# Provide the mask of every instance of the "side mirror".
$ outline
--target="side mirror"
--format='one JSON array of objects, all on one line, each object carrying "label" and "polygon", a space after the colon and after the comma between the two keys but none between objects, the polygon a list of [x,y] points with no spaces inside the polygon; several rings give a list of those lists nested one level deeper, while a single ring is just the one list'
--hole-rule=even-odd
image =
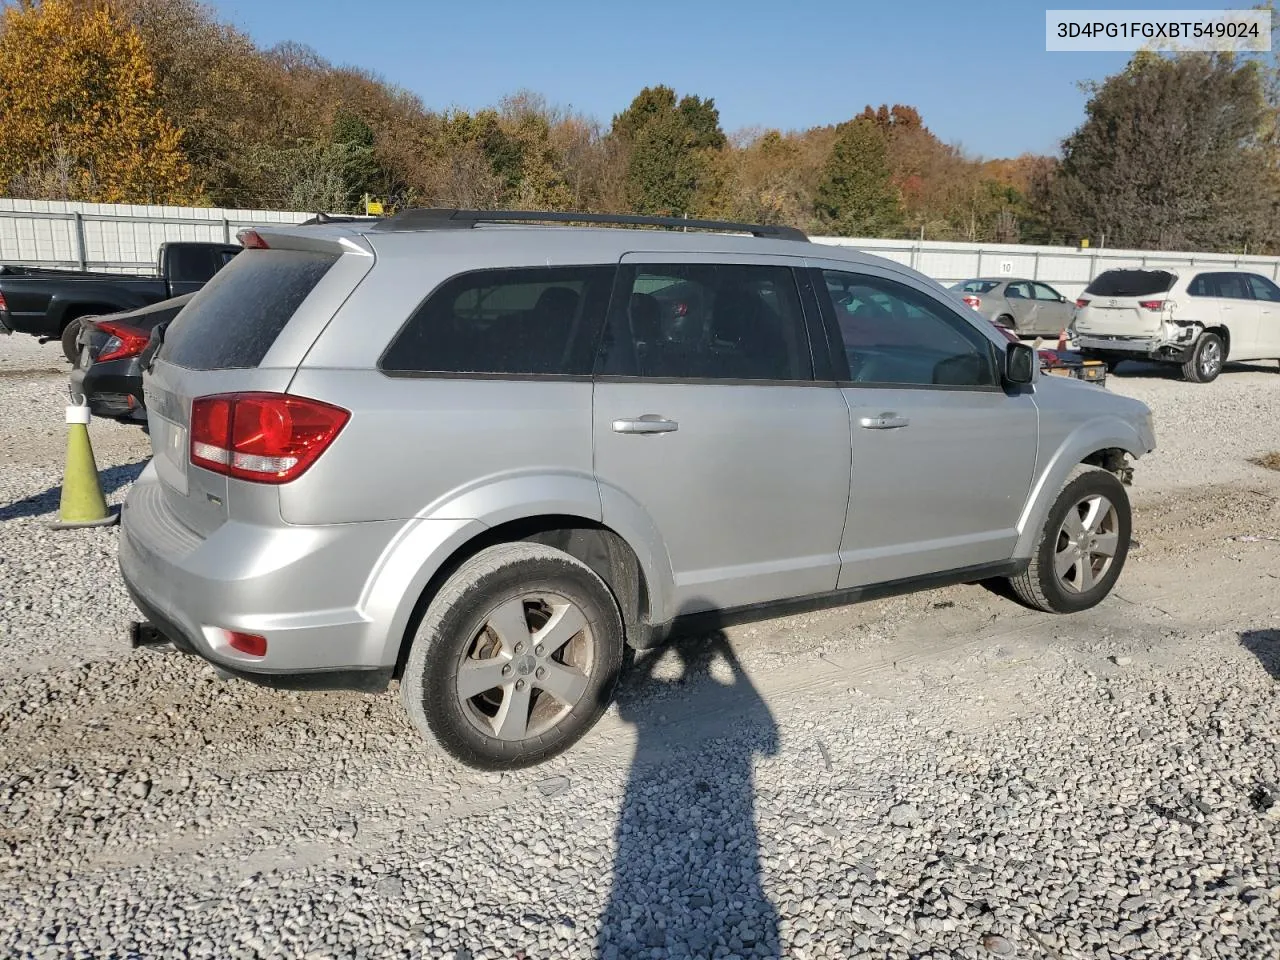
[{"label": "side mirror", "polygon": [[1038,359],[1036,350],[1032,347],[1022,343],[1016,343],[1011,342],[1006,347],[1005,380],[1007,384],[1022,385],[1031,383],[1034,378],[1035,369]]}]

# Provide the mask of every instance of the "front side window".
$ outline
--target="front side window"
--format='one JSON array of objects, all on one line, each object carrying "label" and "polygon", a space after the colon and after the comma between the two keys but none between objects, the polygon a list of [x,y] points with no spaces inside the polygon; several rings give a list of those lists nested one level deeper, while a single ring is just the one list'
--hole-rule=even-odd
[{"label": "front side window", "polygon": [[956,312],[924,293],[899,282],[878,277],[828,270],[823,273],[852,382],[871,384],[989,387],[999,384],[996,349],[993,343]]},{"label": "front side window", "polygon": [[1257,300],[1269,302],[1280,302],[1280,287],[1268,279],[1256,274],[1249,274],[1248,279],[1254,296]]},{"label": "front side window", "polygon": [[524,268],[476,271],[455,276],[436,289],[412,315],[385,352],[379,367],[387,373],[423,373],[547,375],[589,375],[590,351],[607,303],[615,268],[607,266]]},{"label": "front side window", "polygon": [[597,372],[603,376],[634,376],[658,379],[795,381],[812,379],[812,363],[796,282],[791,268],[769,265],[672,263],[623,267],[601,346]]}]

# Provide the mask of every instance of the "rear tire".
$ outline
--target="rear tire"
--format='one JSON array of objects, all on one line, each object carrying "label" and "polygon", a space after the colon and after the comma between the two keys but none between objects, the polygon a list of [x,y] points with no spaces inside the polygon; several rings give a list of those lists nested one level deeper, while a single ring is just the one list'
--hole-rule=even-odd
[{"label": "rear tire", "polygon": [[1101,468],[1081,465],[1063,487],[1047,516],[1029,565],[1021,575],[1008,579],[1013,591],[1024,604],[1040,611],[1056,613],[1074,613],[1093,607],[1108,595],[1123,569],[1131,538],[1131,510],[1125,487],[1115,475]]},{"label": "rear tire", "polygon": [[85,318],[77,317],[69,321],[63,329],[61,336],[62,349],[67,360],[72,363],[73,367],[78,363],[79,352],[76,342]]},{"label": "rear tire", "polygon": [[1214,333],[1206,332],[1200,336],[1186,362],[1181,367],[1184,378],[1190,382],[1201,383],[1212,382],[1220,374],[1224,364],[1226,351],[1222,339]]},{"label": "rear tire", "polygon": [[431,601],[416,632],[400,684],[401,700],[419,733],[461,763],[486,771],[533,766],[565,751],[596,723],[610,701],[624,659],[624,628],[617,602],[605,582],[585,564],[565,553],[539,544],[519,542],[488,547],[460,566]]},{"label": "rear tire", "polygon": [[998,326],[1004,327],[1018,334],[1015,319],[1009,315],[1000,315],[993,322]]}]

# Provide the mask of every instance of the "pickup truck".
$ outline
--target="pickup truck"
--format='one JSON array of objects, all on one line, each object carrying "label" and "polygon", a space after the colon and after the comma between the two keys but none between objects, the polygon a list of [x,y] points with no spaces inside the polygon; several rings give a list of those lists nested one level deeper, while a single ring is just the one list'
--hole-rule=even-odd
[{"label": "pickup truck", "polygon": [[0,265],[0,333],[20,332],[38,336],[43,343],[60,338],[66,358],[74,364],[78,353],[77,340],[84,318],[132,310],[199,290],[243,248],[237,244],[178,241],[160,245],[157,275],[144,276]]}]

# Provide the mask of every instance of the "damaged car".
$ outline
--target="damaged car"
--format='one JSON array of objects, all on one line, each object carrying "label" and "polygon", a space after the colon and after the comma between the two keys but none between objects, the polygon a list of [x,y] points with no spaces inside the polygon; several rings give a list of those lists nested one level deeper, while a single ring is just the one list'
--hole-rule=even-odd
[{"label": "damaged car", "polygon": [[1077,313],[1069,334],[1085,357],[1104,361],[1111,370],[1120,360],[1135,359],[1179,364],[1186,380],[1205,384],[1217,378],[1226,362],[1280,359],[1280,285],[1259,273],[1235,270],[1111,269],[1099,274],[1076,301]]}]

